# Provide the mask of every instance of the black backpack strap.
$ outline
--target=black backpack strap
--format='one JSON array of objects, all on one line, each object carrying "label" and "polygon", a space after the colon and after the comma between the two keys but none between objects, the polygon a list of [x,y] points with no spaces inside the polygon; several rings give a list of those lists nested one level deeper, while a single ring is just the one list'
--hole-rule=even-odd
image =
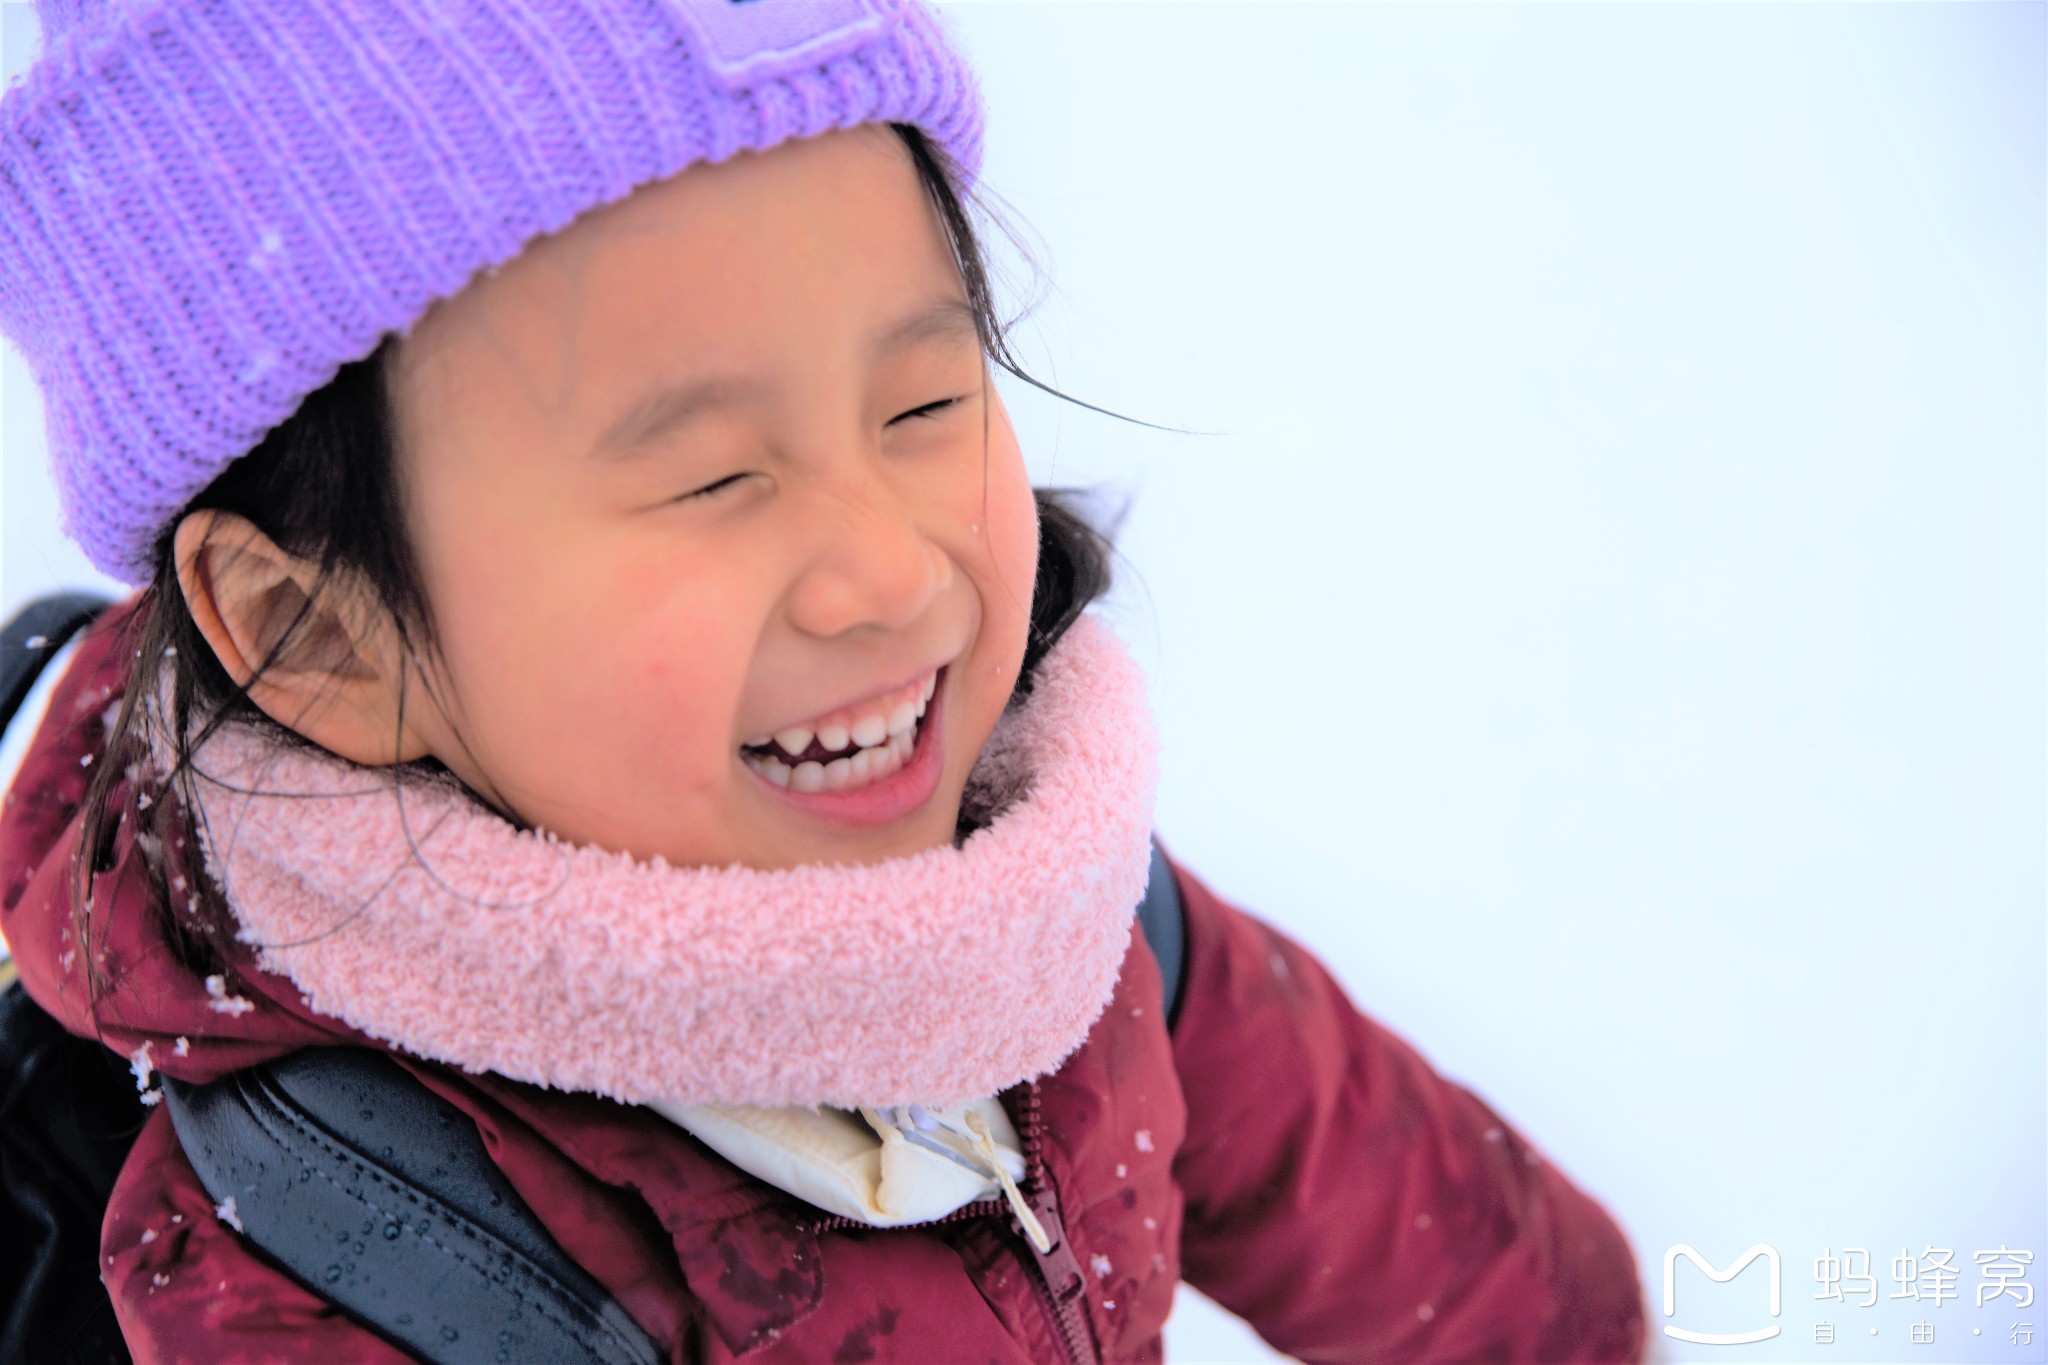
[{"label": "black backpack strap", "polygon": [[1155,839],[1152,846],[1149,880],[1137,912],[1143,934],[1159,966],[1164,992],[1164,1009],[1169,1031],[1176,1020],[1185,971],[1185,924],[1182,903],[1170,868]]},{"label": "black backpack strap", "polygon": [[104,597],[83,593],[66,593],[35,599],[0,628],[0,731],[5,729],[34,686],[45,666],[79,630],[92,622],[112,604]]},{"label": "black backpack strap", "polygon": [[[8,1230],[0,1240],[0,1365],[16,1362],[125,1362],[130,1358],[98,1275],[98,1240],[108,1195],[145,1114],[124,1065],[94,1041],[74,1038],[30,1000],[8,961],[0,960],[0,1226]],[[48,664],[69,640],[112,604],[100,595],[69,593],[36,599],[0,627],[0,732],[5,732]]]},{"label": "black backpack strap", "polygon": [[99,1234],[109,1194],[145,1115],[126,1064],[94,1040],[73,1037],[34,1003],[13,975],[12,962],[0,963],[0,1139],[0,1312],[0,1365],[124,1365],[130,1358],[98,1271]]},{"label": "black backpack strap", "polygon": [[618,1365],[658,1365],[662,1353],[607,1292],[559,1248],[491,1161],[472,1121],[390,1060],[368,1049],[320,1047],[241,1071],[203,1087],[165,1080],[166,1099],[180,1142],[211,1197],[232,1207],[246,1237],[307,1287],[415,1354],[434,1362],[550,1361]]}]

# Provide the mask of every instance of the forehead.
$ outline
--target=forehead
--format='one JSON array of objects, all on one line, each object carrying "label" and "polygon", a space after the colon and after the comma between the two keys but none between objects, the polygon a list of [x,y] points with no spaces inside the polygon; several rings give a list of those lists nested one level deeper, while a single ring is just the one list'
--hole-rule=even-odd
[{"label": "forehead", "polygon": [[566,399],[589,381],[658,352],[668,369],[695,356],[728,367],[772,363],[776,355],[843,331],[872,327],[939,297],[965,297],[951,249],[905,145],[887,126],[866,125],[691,169],[578,219],[428,310],[396,350],[393,386],[402,401],[491,372],[514,371],[528,384]]}]

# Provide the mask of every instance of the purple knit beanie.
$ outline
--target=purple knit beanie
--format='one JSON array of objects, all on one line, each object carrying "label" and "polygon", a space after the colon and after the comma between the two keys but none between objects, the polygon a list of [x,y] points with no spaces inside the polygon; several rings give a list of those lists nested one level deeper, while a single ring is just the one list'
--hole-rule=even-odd
[{"label": "purple knit beanie", "polygon": [[919,0],[38,0],[45,45],[38,62],[0,101],[0,329],[23,351],[44,396],[49,450],[70,533],[100,569],[132,583],[149,577],[155,542],[186,502],[338,371],[537,236],[693,164],[873,120],[918,124],[972,177],[979,168],[981,115],[974,78]]}]

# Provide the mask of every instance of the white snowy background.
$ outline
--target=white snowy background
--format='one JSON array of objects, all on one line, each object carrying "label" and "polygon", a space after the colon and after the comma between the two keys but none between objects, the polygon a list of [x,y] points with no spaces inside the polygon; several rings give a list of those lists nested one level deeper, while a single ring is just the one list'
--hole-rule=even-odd
[{"label": "white snowy background", "polygon": [[[1030,229],[1052,290],[1018,336],[1039,373],[1080,398],[1199,436],[1121,424],[1007,385],[1040,481],[1096,487],[1128,509],[1114,614],[1151,669],[1166,755],[1159,829],[1200,876],[1313,947],[1367,1011],[1488,1100],[1615,1213],[1636,1244],[1655,1324],[1785,1329],[1762,1347],[1657,1346],[1662,1359],[2044,1360],[2048,1303],[1974,1305],[1976,1249],[2048,1250],[2048,932],[2044,932],[2044,436],[2045,11],[2042,4],[1097,4],[947,5],[982,72],[991,118],[986,180]],[[32,381],[0,353],[0,609],[93,577],[57,531]],[[1948,1246],[1965,1270],[1960,1301],[1817,1302],[1813,1258],[1867,1246],[1885,1295],[1893,1255]],[[1783,1314],[1765,1317],[1762,1262],[1725,1287],[1682,1269],[1679,1317],[1661,1315],[1663,1253],[1683,1241],[1722,1266],[1759,1241],[1783,1256]],[[1190,1294],[1168,1328],[1173,1361],[1273,1360],[1243,1325]],[[36,44],[28,6],[0,3],[5,72],[19,72]],[[1812,1344],[1822,1319],[1844,1345]]]}]

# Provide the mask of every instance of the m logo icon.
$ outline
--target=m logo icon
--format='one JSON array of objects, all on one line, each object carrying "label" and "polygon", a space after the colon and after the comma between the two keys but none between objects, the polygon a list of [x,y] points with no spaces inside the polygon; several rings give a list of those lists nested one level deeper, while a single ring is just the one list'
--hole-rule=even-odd
[{"label": "m logo icon", "polygon": [[804,68],[819,66],[883,32],[884,20],[871,0],[684,0],[673,8],[701,37],[698,52],[713,75],[730,88],[742,88]]},{"label": "m logo icon", "polygon": [[[1714,1283],[1725,1283],[1734,1278],[1753,1261],[1760,1257],[1766,1258],[1769,1265],[1769,1315],[1776,1318],[1781,1313],[1781,1273],[1779,1255],[1773,1247],[1762,1243],[1752,1246],[1724,1270],[1718,1270],[1689,1245],[1675,1244],[1666,1251],[1663,1263],[1663,1312],[1668,1318],[1675,1313],[1675,1267],[1680,1256],[1687,1258]],[[1706,1333],[1667,1325],[1662,1329],[1667,1336],[1689,1342],[1705,1344],[1742,1344],[1762,1341],[1778,1335],[1781,1329],[1775,1324],[1748,1332],[1730,1333]]]}]

